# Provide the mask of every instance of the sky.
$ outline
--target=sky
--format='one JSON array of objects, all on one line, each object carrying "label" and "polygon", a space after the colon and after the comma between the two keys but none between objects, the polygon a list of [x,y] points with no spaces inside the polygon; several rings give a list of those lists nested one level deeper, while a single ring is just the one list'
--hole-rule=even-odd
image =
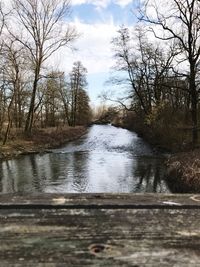
[{"label": "sky", "polygon": [[65,71],[67,74],[72,68],[73,62],[80,60],[88,71],[87,79],[88,83],[88,92],[92,105],[97,105],[101,102],[98,98],[102,91],[109,89],[105,84],[106,80],[108,80],[111,67],[114,65],[114,61],[111,44],[111,39],[117,35],[117,31],[121,25],[129,26],[134,24],[136,20],[133,13],[137,3],[137,0],[71,0],[72,13],[71,14],[71,20],[79,32],[80,36],[74,44],[76,51],[70,51],[64,48],[56,56],[54,64],[60,69]]}]

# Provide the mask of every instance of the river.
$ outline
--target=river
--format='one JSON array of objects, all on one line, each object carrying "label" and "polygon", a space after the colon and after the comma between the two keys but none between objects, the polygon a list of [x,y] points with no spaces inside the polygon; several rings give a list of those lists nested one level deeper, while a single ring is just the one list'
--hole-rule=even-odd
[{"label": "river", "polygon": [[92,193],[96,192],[101,193],[105,192],[124,193],[159,192],[157,193],[170,192],[166,184],[164,178],[165,167],[164,166],[164,156],[155,151],[136,134],[125,129],[117,128],[110,125],[93,125],[89,130],[87,134],[78,140],[74,141],[59,149],[52,150],[52,153],[21,156],[19,158],[0,162],[0,193],[12,193],[16,192],[29,193],[39,193],[43,192],[52,193]]}]

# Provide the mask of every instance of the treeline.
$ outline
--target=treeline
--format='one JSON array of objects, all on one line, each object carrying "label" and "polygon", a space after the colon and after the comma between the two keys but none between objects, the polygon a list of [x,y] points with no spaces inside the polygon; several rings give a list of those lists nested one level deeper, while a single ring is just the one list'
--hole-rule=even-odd
[{"label": "treeline", "polygon": [[171,0],[166,3],[165,9],[156,1],[148,1],[140,8],[140,21],[133,31],[123,26],[118,32],[118,36],[113,39],[112,43],[115,54],[116,64],[115,69],[119,74],[111,80],[116,84],[128,85],[130,89],[124,97],[118,100],[126,111],[126,122],[131,126],[140,128],[141,132],[145,133],[145,131],[153,135],[155,140],[160,141],[164,138],[177,143],[182,144],[189,141],[194,147],[198,143],[199,109],[199,95],[200,89],[199,85],[200,71],[199,65],[200,49],[200,2],[195,0],[191,1],[179,0],[181,1]]},{"label": "treeline", "polygon": [[36,127],[53,127],[62,124],[73,126],[88,123],[91,117],[91,112],[89,104],[89,98],[86,90],[87,86],[87,71],[81,62],[75,62],[70,73],[66,74],[59,70],[55,70],[50,66],[51,56],[63,46],[71,46],[78,36],[77,32],[68,21],[70,14],[70,1],[66,0],[12,0],[6,5],[0,4],[0,111],[0,135],[4,144],[8,140],[11,129],[16,128],[22,129],[24,133],[28,136],[32,135],[32,130]]}]

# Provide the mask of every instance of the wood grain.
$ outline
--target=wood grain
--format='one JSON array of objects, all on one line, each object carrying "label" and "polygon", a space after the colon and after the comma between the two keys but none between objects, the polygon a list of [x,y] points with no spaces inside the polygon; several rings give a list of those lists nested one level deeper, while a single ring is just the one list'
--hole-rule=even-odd
[{"label": "wood grain", "polygon": [[133,195],[125,194],[119,195],[111,194],[75,195],[46,194],[35,196],[0,195],[0,266],[47,266],[51,267],[58,266],[92,266],[96,267],[138,266],[200,266],[200,228],[199,195]]}]

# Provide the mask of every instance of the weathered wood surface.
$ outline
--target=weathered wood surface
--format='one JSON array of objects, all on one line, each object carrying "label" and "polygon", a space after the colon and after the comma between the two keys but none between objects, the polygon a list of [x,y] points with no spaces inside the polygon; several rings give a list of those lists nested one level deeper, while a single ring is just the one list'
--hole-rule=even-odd
[{"label": "weathered wood surface", "polygon": [[149,208],[154,209],[158,208],[191,209],[200,209],[200,195],[182,194],[173,194],[169,195],[165,194],[42,194],[35,195],[11,194],[0,194],[0,208],[19,208],[44,208],[59,208],[72,209],[83,208],[98,209],[107,208],[116,209],[123,208],[138,209],[144,209]]},{"label": "weathered wood surface", "polygon": [[0,266],[46,266],[50,267],[59,266],[92,266],[96,267],[139,266],[200,266],[200,195],[130,195],[126,194],[118,195],[111,194],[107,195],[100,194],[88,195],[75,195],[46,194],[35,196],[24,196],[0,195]]}]

